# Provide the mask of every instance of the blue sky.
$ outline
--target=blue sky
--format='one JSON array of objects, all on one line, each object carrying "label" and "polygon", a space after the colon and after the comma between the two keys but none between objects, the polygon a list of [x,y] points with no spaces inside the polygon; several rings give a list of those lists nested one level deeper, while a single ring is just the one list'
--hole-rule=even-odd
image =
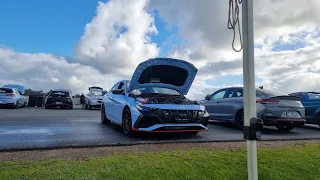
[{"label": "blue sky", "polygon": [[[89,23],[96,14],[95,12],[98,4],[98,0],[57,0],[53,1],[35,0],[22,1],[16,0],[11,0],[9,1],[2,1],[0,7],[0,21],[2,22],[0,30],[0,44],[7,46],[21,52],[38,53],[38,52],[55,54],[72,57],[73,53],[73,48],[82,35],[86,24]],[[166,56],[172,47],[172,44],[179,44],[180,42],[176,36],[177,28],[167,28],[167,24],[160,18],[157,11],[153,12],[155,16],[155,24],[159,32],[157,35],[152,35],[152,41],[156,43],[160,48],[160,56]],[[172,43],[165,43],[169,36]]]},{"label": "blue sky", "polygon": [[17,0],[10,0],[8,1],[1,1],[0,6],[0,20],[1,24],[0,33],[0,44],[7,46],[21,52],[38,53],[36,52],[59,54],[61,55],[72,56],[74,44],[79,40],[83,33],[86,23],[90,22],[95,15],[95,12],[98,2],[97,0],[56,0],[52,1],[42,0],[27,0],[23,1]]}]

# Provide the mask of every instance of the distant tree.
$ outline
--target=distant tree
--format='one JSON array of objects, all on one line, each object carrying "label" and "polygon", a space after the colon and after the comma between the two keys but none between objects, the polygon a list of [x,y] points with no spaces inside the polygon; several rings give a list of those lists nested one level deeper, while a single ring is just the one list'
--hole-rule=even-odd
[{"label": "distant tree", "polygon": [[25,89],[25,95],[29,96],[34,95],[41,96],[47,94],[41,90],[39,91],[34,90],[30,89]]}]

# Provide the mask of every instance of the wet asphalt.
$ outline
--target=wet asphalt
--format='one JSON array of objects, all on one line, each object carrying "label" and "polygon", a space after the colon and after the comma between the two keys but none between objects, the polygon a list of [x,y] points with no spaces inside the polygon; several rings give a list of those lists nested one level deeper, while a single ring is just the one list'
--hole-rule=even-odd
[{"label": "wet asphalt", "polygon": [[[48,110],[41,108],[23,108],[21,109],[0,109],[0,151],[30,149],[48,149],[55,148],[78,147],[108,146],[115,145],[128,145],[152,143],[197,142],[228,141],[236,141],[243,140],[243,136],[242,131],[229,124],[225,125],[217,122],[212,122],[208,125],[209,131],[196,134],[197,135],[176,133],[172,134],[162,134],[146,133],[138,134],[134,137],[128,137],[122,134],[120,127],[114,124],[108,125],[102,125],[100,122],[100,110],[90,110],[78,109],[68,110],[52,109]],[[303,139],[320,139],[320,127],[312,125],[307,125],[300,128],[296,128],[289,132],[283,132],[279,131],[275,128],[265,128],[262,137],[263,140],[280,140]]]}]

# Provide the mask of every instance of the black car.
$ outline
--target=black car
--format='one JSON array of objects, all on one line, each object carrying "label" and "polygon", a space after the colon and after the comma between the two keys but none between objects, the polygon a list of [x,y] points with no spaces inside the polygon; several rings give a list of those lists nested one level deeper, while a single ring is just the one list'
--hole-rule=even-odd
[{"label": "black car", "polygon": [[64,90],[54,90],[49,92],[47,97],[45,99],[44,103],[45,109],[57,108],[57,107],[65,109],[72,109],[73,107],[73,102],[72,97],[70,91]]}]

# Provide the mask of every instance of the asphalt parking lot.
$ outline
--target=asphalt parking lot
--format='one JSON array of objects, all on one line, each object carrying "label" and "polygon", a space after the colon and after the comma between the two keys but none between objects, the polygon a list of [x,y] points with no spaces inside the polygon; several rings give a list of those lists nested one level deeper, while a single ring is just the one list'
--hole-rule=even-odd
[{"label": "asphalt parking lot", "polygon": [[[128,137],[122,134],[121,128],[114,124],[108,125],[104,125],[100,124],[100,110],[94,110],[77,109],[69,110],[52,109],[48,110],[41,108],[23,108],[21,109],[0,109],[0,150],[27,149],[33,149],[42,148],[47,149],[51,148],[74,147],[85,147],[98,146],[119,145],[140,144],[151,143],[196,142],[225,141],[236,141],[243,140],[243,136],[241,131],[232,126],[214,122],[209,123],[209,131],[196,134],[198,135],[184,134],[162,134],[147,133],[139,134],[135,137]],[[301,139],[320,139],[320,130],[319,126],[307,125],[303,127],[295,129],[289,132],[283,132],[279,131],[275,128],[266,127],[262,135],[263,140],[278,140]]]}]

